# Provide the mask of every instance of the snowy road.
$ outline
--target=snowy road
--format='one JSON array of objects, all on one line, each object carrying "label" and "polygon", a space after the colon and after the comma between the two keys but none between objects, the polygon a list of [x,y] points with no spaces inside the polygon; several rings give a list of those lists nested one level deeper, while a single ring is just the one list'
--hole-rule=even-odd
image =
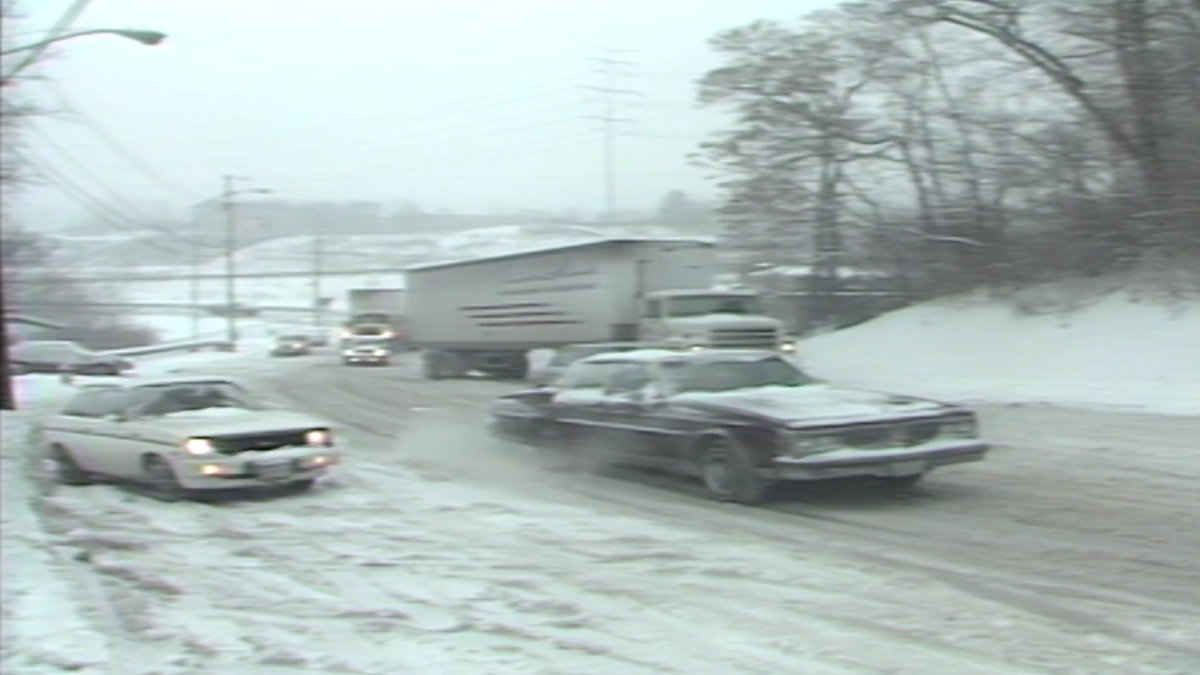
[{"label": "snowy road", "polygon": [[889,497],[867,489],[817,489],[762,510],[710,503],[687,483],[630,473],[600,478],[554,472],[530,452],[489,442],[478,433],[485,401],[509,386],[486,382],[424,382],[408,367],[346,370],[319,357],[261,369],[280,393],[347,425],[353,460],[332,484],[306,497],[209,505],[163,505],[108,487],[57,490],[38,502],[42,521],[79,557],[70,580],[101,612],[95,617],[107,634],[112,674],[349,675],[667,674],[776,675],[1192,675],[1200,670],[1200,580],[1196,445],[1200,421],[1018,407],[985,411],[985,430],[1002,446],[987,463],[944,470],[911,497]]}]

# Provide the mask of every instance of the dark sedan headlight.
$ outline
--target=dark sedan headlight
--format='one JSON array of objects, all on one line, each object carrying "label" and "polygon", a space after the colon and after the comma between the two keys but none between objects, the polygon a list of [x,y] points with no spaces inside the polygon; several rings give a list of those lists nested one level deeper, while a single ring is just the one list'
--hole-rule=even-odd
[{"label": "dark sedan headlight", "polygon": [[840,449],[846,446],[837,435],[814,435],[806,433],[792,431],[785,433],[784,444],[784,454],[794,458],[804,457]]},{"label": "dark sedan headlight", "polygon": [[964,418],[945,422],[942,426],[942,435],[946,437],[963,439],[968,438],[974,438],[978,437],[979,431],[977,421],[972,418]]}]

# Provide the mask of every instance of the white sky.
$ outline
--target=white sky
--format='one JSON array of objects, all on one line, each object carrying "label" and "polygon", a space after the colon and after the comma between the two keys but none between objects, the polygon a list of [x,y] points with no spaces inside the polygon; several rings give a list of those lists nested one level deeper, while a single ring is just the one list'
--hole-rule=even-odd
[{"label": "white sky", "polygon": [[[91,37],[68,42],[39,71],[54,82],[27,84],[26,90],[68,112],[39,120],[27,138],[35,153],[94,197],[125,215],[134,211],[181,216],[186,205],[215,195],[224,173],[242,174],[290,199],[413,200],[425,207],[479,212],[494,206],[597,210],[602,206],[602,145],[598,127],[599,101],[584,85],[604,83],[590,58],[601,55],[601,47],[631,50],[620,57],[636,63],[620,86],[640,92],[620,113],[636,122],[619,142],[618,207],[648,208],[673,188],[701,195],[711,192],[700,171],[687,165],[685,157],[721,117],[695,109],[693,80],[718,63],[705,44],[713,33],[761,18],[789,19],[834,3],[824,0],[96,0],[75,28],[134,27],[166,31],[170,41],[152,49],[115,37]],[[21,217],[31,225],[54,226],[78,219],[84,211],[55,187],[33,188],[16,201]],[[21,34],[48,26],[69,3],[65,0],[25,0]],[[96,127],[159,175],[153,179],[110,146]]]}]

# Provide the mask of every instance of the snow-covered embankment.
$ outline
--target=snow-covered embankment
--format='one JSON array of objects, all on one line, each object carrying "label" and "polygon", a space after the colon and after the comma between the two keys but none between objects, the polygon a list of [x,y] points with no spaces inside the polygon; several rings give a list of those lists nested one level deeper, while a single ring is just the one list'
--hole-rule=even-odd
[{"label": "snow-covered embankment", "polygon": [[998,403],[1023,403],[1124,409],[1200,416],[1200,302],[1165,304],[1137,300],[1125,292],[1107,294],[1071,311],[1037,312],[1018,302],[978,297],[939,301],[897,311],[856,327],[814,338],[805,345],[805,365],[814,374],[847,384],[964,401]]}]

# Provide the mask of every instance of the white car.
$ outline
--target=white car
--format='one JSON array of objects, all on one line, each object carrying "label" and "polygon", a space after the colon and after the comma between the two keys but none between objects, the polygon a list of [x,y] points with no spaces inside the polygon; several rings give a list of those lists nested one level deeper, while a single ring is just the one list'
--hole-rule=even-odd
[{"label": "white car", "polygon": [[87,485],[99,477],[148,484],[158,498],[173,502],[205,491],[272,485],[299,491],[310,488],[321,475],[341,461],[328,422],[306,414],[273,407],[261,401],[235,380],[209,376],[176,376],[87,386],[34,429],[34,439],[54,462],[57,482],[67,485]]}]

